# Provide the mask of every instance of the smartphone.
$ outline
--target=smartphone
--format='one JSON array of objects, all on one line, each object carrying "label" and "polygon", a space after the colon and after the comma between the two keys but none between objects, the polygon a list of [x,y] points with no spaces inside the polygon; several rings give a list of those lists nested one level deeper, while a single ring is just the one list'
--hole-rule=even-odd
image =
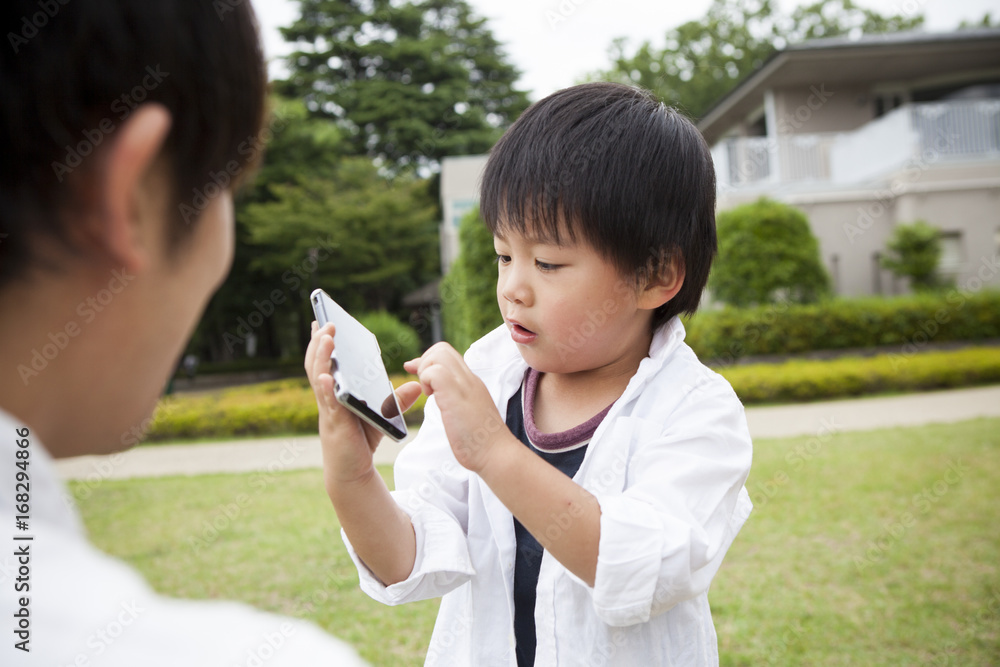
[{"label": "smartphone", "polygon": [[330,322],[335,325],[334,342],[335,348],[331,356],[331,374],[333,378],[335,397],[344,407],[394,440],[399,441],[407,436],[407,428],[393,388],[382,360],[380,348],[376,337],[320,288],[311,293],[311,303],[318,323],[321,327]]}]

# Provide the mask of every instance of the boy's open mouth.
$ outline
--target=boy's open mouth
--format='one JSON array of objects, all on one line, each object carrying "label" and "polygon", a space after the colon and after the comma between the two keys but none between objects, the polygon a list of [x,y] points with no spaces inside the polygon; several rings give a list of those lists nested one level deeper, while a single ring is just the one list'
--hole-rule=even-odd
[{"label": "boy's open mouth", "polygon": [[511,337],[515,343],[522,344],[529,344],[534,341],[537,337],[536,333],[526,328],[517,322],[511,321]]}]

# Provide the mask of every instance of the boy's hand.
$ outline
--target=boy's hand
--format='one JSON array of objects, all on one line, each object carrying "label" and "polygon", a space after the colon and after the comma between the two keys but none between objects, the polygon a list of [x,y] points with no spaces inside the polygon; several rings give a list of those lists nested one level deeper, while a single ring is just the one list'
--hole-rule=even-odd
[{"label": "boy's hand", "polygon": [[406,362],[403,368],[417,376],[424,393],[435,396],[449,442],[459,464],[479,474],[487,464],[496,447],[514,439],[482,380],[472,372],[460,354],[450,345],[442,342],[431,347],[419,358]]},{"label": "boy's hand", "polygon": [[[314,320],[312,324],[312,337],[306,352],[304,366],[316,398],[319,412],[319,432],[323,449],[324,470],[328,492],[335,486],[365,482],[375,472],[373,453],[384,436],[380,431],[360,419],[341,405],[334,396],[330,357],[334,349],[334,326],[328,323],[322,330]],[[409,408],[420,395],[420,383],[410,382],[398,387],[396,394],[403,412]]]}]

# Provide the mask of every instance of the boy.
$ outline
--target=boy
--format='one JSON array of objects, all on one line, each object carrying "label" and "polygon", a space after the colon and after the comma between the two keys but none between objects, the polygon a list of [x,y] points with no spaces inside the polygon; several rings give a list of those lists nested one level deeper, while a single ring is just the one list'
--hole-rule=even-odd
[{"label": "boy", "polygon": [[497,300],[506,323],[473,345],[464,358],[446,344],[437,344],[406,367],[420,379],[398,389],[402,404],[408,407],[422,390],[429,395],[423,427],[395,464],[397,491],[389,495],[370,458],[379,438],[335,403],[329,371],[330,329],[315,330],[305,361],[319,403],[326,486],[367,593],[388,604],[444,595],[426,664],[499,665],[715,665],[718,661],[716,637],[707,600],[708,585],[751,508],[744,486],[751,462],[751,444],[741,404],[726,381],[700,364],[685,343],[678,313],[695,311],[715,253],[714,172],[707,146],[690,122],[637,89],[599,82],[562,90],[529,108],[493,148],[482,181],[481,214],[494,235],[498,262]]},{"label": "boy", "polygon": [[260,135],[265,114],[266,73],[250,3],[228,3],[223,17],[206,0],[128,0],[83,2],[15,0],[4,3],[5,44],[0,55],[0,146],[0,482],[0,615],[4,620],[0,665],[83,666],[360,665],[354,652],[309,624],[220,601],[190,602],[159,597],[134,570],[91,546],[68,493],[54,473],[52,458],[118,451],[134,441],[150,414],[205,305],[228,271],[233,249],[232,187],[253,167],[257,154],[240,150]]}]

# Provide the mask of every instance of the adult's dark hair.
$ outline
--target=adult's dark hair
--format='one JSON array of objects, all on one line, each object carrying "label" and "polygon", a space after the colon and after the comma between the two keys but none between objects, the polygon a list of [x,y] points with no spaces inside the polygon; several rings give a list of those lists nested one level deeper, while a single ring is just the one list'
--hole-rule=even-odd
[{"label": "adult's dark hair", "polygon": [[686,272],[684,283],[677,295],[654,313],[654,328],[679,313],[692,313],[697,309],[717,248],[715,225],[715,173],[709,149],[694,125],[677,111],[660,103],[647,91],[615,83],[589,83],[558,91],[528,108],[493,147],[481,181],[481,214],[493,234],[510,230],[557,242],[564,233],[573,241],[581,237],[637,284],[664,268],[665,262],[682,262]]},{"label": "adult's dark hair", "polygon": [[93,157],[140,103],[154,101],[162,104],[172,113],[172,123],[161,156],[166,159],[173,176],[173,223],[168,239],[172,255],[183,244],[209,197],[243,178],[259,157],[259,141],[265,114],[267,78],[255,17],[248,1],[209,2],[205,0],[7,0],[2,7],[4,44],[0,45],[0,153],[0,286],[24,274],[39,258],[31,255],[32,241],[45,235],[73,251],[69,226],[85,192]]}]

